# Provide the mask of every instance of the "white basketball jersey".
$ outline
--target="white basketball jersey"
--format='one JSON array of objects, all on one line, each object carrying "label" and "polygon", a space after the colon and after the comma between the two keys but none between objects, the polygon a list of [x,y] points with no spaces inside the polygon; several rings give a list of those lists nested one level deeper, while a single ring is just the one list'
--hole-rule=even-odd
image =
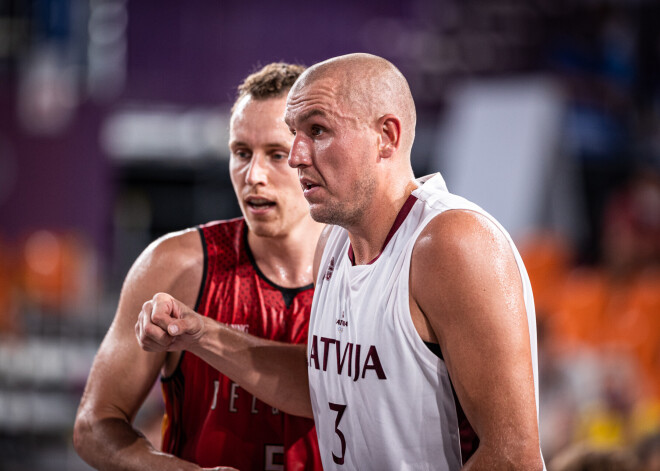
[{"label": "white basketball jersey", "polygon": [[437,174],[413,192],[417,200],[376,261],[368,265],[353,266],[348,256],[349,240],[347,230],[333,226],[322,257],[311,314],[308,344],[308,368],[311,398],[324,470],[458,470],[462,466],[458,421],[458,411],[446,366],[422,341],[413,325],[409,308],[409,270],[413,246],[421,231],[435,216],[449,209],[469,209],[485,215],[506,234],[520,270],[528,319],[538,411],[538,390],[535,316],[531,286],[520,256],[509,236],[494,219],[473,203],[448,192],[441,176]]}]

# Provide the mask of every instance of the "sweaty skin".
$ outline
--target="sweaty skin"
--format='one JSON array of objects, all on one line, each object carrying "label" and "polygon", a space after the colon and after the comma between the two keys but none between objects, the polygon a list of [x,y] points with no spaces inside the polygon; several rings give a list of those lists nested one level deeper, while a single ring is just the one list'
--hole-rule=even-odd
[{"label": "sweaty skin", "polygon": [[138,431],[132,427],[132,423],[142,403],[154,384],[161,369],[172,372],[179,354],[145,353],[133,339],[136,314],[145,298],[160,290],[168,290],[187,303],[193,304],[202,278],[202,249],[199,235],[194,231],[184,231],[159,240],[149,246],[136,261],[126,278],[119,302],[116,316],[97,353],[77,415],[74,430],[74,444],[78,452],[86,461],[99,470],[138,470],[151,469],[174,470],[200,470],[199,466],[164,453],[157,449]]},{"label": "sweaty skin", "polygon": [[[468,210],[450,210],[435,217],[422,232],[414,246],[410,270],[410,314],[421,340],[439,343],[457,395],[480,440],[479,448],[465,465],[466,470],[498,469],[539,470],[544,468],[540,451],[530,342],[520,273],[505,236],[488,218]],[[409,160],[415,125],[414,105],[408,86],[400,72],[384,59],[364,54],[353,54],[325,61],[310,68],[297,81],[288,96],[285,120],[294,136],[288,163],[298,170],[301,185],[314,220],[343,226],[348,232],[356,264],[367,264],[378,255],[397,215],[410,193],[417,187]],[[142,331],[155,323],[161,330],[161,336],[137,335],[142,347],[154,351],[190,349],[266,402],[277,401],[273,404],[287,412],[311,416],[305,350],[262,340],[205,322],[170,296],[162,293],[145,305],[139,317]],[[319,241],[314,262],[315,280],[328,233],[326,229]],[[276,401],[285,392],[288,398]]]},{"label": "sweaty skin", "polygon": [[[195,228],[166,236],[151,244],[135,262],[124,282],[115,318],[96,356],[77,415],[74,430],[74,445],[79,454],[95,468],[103,470],[201,470],[199,466],[155,449],[132,425],[134,418],[161,371],[166,377],[173,374],[182,352],[173,350],[145,351],[135,340],[135,335],[162,338],[164,332],[155,325],[138,318],[145,301],[160,292],[168,292],[187,306],[194,306],[203,275],[203,250],[199,235]],[[248,95],[238,102],[232,115],[230,130],[230,172],[233,186],[248,226],[248,242],[259,269],[272,281],[283,287],[305,286],[312,282],[312,266],[315,244],[322,227],[310,218],[306,203],[301,194],[296,173],[286,164],[292,137],[282,119],[286,96],[255,101]],[[215,327],[220,326],[214,320],[203,318]]]}]

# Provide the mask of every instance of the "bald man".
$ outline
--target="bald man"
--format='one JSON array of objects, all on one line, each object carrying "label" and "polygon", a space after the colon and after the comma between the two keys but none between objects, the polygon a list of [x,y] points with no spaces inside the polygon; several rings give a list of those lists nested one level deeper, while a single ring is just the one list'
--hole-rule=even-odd
[{"label": "bald man", "polygon": [[256,339],[201,318],[167,295],[159,294],[140,313],[140,321],[160,327],[159,335],[138,337],[142,347],[149,350],[189,349],[268,403],[290,413],[315,417],[324,469],[503,469],[544,470],[538,435],[538,394],[534,305],[528,276],[511,238],[495,220],[477,205],[448,192],[441,175],[415,180],[410,162],[416,120],[415,107],[406,79],[389,61],[363,53],[333,58],[309,68],[297,81],[288,95],[285,120],[294,136],[288,164],[296,168],[313,219],[328,224],[318,244],[314,264],[316,285],[306,349]]}]

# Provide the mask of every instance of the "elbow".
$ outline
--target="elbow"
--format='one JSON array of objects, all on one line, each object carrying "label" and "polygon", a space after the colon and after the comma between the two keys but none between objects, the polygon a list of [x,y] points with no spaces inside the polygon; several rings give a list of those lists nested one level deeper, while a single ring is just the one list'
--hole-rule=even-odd
[{"label": "elbow", "polygon": [[528,439],[521,440],[520,454],[519,458],[521,463],[525,463],[520,468],[521,470],[530,471],[544,471],[544,461],[543,461],[538,433],[534,433],[531,437],[526,438]]},{"label": "elbow", "polygon": [[518,446],[512,444],[506,446],[501,444],[494,447],[485,446],[481,443],[472,458],[466,463],[465,470],[488,469],[498,469],[516,471],[544,471],[544,465],[540,449],[536,441],[536,447],[527,447],[518,442]]},{"label": "elbow", "polygon": [[511,464],[511,469],[523,471],[544,471],[544,465],[540,449],[537,441],[537,446],[519,450],[515,455],[509,457],[509,461]]},{"label": "elbow", "polygon": [[89,443],[91,440],[93,427],[90,419],[87,413],[79,411],[76,417],[73,430],[73,445],[75,450],[79,456],[87,461],[86,454],[86,450],[89,449]]},{"label": "elbow", "polygon": [[73,446],[77,454],[86,462],[92,465],[96,465],[96,457],[98,453],[98,444],[95,435],[99,427],[98,418],[92,409],[84,407],[82,404],[77,413],[74,424],[72,437],[73,439]]},{"label": "elbow", "polygon": [[544,471],[544,465],[540,450],[535,453],[530,455],[527,459],[526,465],[523,469],[526,471]]}]

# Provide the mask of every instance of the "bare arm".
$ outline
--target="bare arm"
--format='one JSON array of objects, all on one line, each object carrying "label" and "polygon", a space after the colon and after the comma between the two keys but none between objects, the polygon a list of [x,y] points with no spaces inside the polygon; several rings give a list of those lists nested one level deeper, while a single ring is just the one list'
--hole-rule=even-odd
[{"label": "bare arm", "polygon": [[439,342],[458,399],[480,440],[479,449],[466,464],[465,470],[498,469],[543,470],[540,452],[530,344],[521,279],[513,254],[503,233],[483,216],[474,212],[455,210],[436,217],[422,232],[414,250],[411,268],[411,310],[416,327],[423,340]]},{"label": "bare arm", "polygon": [[261,400],[285,412],[311,418],[311,406],[307,379],[306,346],[279,342],[261,338],[233,329],[212,319],[199,315],[169,294],[157,293],[152,300],[144,304],[135,327],[135,335],[144,350],[154,352],[189,350]]},{"label": "bare arm", "polygon": [[175,293],[188,303],[194,303],[202,275],[202,250],[197,231],[190,231],[153,243],[136,261],[125,280],[115,318],[95,358],[76,418],[74,429],[74,446],[82,458],[97,469],[104,470],[185,469],[198,470],[197,466],[156,450],[132,425],[136,414],[157,378],[159,371],[166,361],[166,353],[147,353],[141,349],[135,340],[133,329],[142,303],[158,291],[167,289]]},{"label": "bare arm", "polygon": [[[296,345],[259,338],[233,329],[196,313],[169,294],[159,293],[142,307],[135,330],[139,344],[147,351],[157,352],[189,350],[264,402],[285,412],[305,417],[312,417],[307,370],[306,345]],[[314,262],[314,276],[316,280],[321,256],[327,235],[327,228],[319,240]]]}]

